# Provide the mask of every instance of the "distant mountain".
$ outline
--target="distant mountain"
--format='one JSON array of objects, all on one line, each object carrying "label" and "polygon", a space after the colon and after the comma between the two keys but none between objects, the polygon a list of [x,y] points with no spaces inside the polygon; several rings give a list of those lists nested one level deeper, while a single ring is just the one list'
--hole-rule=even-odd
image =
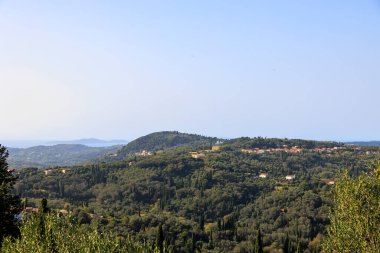
[{"label": "distant mountain", "polygon": [[210,148],[214,144],[222,139],[211,137],[207,137],[199,135],[182,133],[175,131],[163,131],[154,133],[144,136],[132,141],[122,148],[119,152],[118,158],[122,158],[134,153],[143,151],[144,150],[149,151],[153,151],[164,150],[184,146],[197,148],[200,147],[206,147]]},{"label": "distant mountain", "polygon": [[345,142],[346,144],[350,144],[360,146],[380,146],[380,141],[355,141],[353,142]]},{"label": "distant mountain", "polygon": [[47,142],[48,145],[67,144],[77,144],[84,145],[92,147],[102,147],[118,145],[124,145],[128,143],[128,141],[124,140],[104,140],[93,138],[88,138],[84,139],[75,140],[63,141],[51,141]]},{"label": "distant mountain", "polygon": [[129,142],[126,140],[117,139],[115,140],[104,140],[93,138],[86,138],[88,139],[68,140],[13,140],[0,140],[0,144],[1,144],[7,147],[18,148],[28,148],[38,146],[49,146],[61,144],[77,144],[84,145],[92,147],[105,147],[119,145],[125,145]]},{"label": "distant mountain", "polygon": [[46,145],[46,141],[42,140],[0,140],[0,144],[7,147],[12,148],[28,148],[30,147],[42,145]]},{"label": "distant mountain", "polygon": [[60,145],[46,146],[38,146],[27,148],[8,148],[9,154],[8,162],[10,167],[15,168],[36,167],[40,168],[52,166],[70,166],[102,158],[109,155],[115,155],[122,146],[102,147],[90,147],[78,144],[58,144]]}]

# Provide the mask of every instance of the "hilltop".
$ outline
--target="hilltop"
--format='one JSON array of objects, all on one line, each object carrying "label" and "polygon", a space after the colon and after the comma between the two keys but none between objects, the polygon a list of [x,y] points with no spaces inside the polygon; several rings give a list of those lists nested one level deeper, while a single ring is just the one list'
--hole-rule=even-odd
[{"label": "hilltop", "polygon": [[118,158],[124,158],[131,154],[137,153],[143,151],[155,151],[164,150],[181,147],[196,148],[209,148],[218,141],[222,141],[223,140],[215,137],[207,137],[199,135],[193,134],[182,133],[175,131],[163,131],[149,134],[132,141],[122,148],[118,153]]}]

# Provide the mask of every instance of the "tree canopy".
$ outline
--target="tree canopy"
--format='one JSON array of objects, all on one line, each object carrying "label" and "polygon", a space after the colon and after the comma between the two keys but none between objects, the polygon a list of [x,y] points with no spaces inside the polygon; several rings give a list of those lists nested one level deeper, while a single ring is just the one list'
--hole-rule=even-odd
[{"label": "tree canopy", "polygon": [[323,249],[327,252],[355,252],[359,253],[372,252],[380,252],[380,185],[379,168],[374,174],[363,174],[356,178],[351,178],[346,172],[336,184],[334,198],[334,206],[330,215],[331,224],[328,230],[328,236],[325,240]]}]

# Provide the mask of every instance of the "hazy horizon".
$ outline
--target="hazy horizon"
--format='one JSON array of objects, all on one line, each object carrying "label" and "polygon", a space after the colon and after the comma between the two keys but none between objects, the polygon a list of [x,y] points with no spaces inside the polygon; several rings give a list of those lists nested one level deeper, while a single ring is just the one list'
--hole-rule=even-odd
[{"label": "hazy horizon", "polygon": [[[0,144],[7,147],[14,148],[27,148],[37,146],[51,146],[59,144],[80,144],[92,147],[103,147],[115,145],[124,145],[136,139],[146,135],[142,135],[131,139],[125,139],[121,138],[106,140],[97,138],[93,138],[67,139],[58,139],[60,138],[52,139],[0,139]],[[323,141],[348,142],[363,142],[380,141],[378,140],[348,140],[326,139],[310,139],[308,140]],[[257,137],[263,137],[263,136],[237,136],[233,137],[211,136],[207,137],[215,137],[223,139],[232,139],[242,137],[248,137],[252,138]],[[286,138],[288,137],[267,136],[263,138]],[[94,139],[97,141],[86,143],[78,143],[81,142],[90,140]],[[100,143],[104,141],[106,143]],[[192,132],[188,134],[193,134]],[[292,137],[288,139],[293,139]]]},{"label": "hazy horizon", "polygon": [[6,1],[0,1],[0,92],[3,109],[0,127],[0,140],[73,140],[87,138],[131,140],[153,132],[169,130],[226,138],[249,136],[341,141],[363,141],[380,140],[378,115],[380,87],[380,49],[380,3],[375,0],[353,1],[238,1],[193,1],[189,2],[171,1],[145,3],[138,1],[69,1],[59,2],[35,1]]}]

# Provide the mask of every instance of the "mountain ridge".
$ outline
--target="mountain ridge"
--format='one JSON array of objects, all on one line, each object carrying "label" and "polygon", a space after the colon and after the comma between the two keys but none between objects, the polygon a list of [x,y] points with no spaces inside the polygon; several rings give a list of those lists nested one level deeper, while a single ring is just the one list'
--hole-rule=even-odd
[{"label": "mountain ridge", "polygon": [[56,144],[58,145],[46,146],[42,145],[26,148],[8,148],[9,154],[8,162],[10,167],[17,168],[33,167],[42,168],[53,166],[70,166],[96,160],[106,156],[106,155],[116,153],[122,146],[100,147],[91,147],[80,144]]}]

